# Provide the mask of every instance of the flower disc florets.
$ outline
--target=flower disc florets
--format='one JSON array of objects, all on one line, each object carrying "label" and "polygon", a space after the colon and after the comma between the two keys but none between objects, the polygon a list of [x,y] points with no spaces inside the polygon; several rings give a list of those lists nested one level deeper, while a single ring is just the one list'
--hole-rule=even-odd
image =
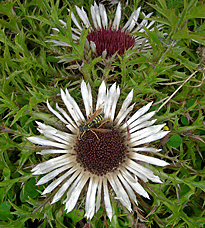
[{"label": "flower disc florets", "polygon": [[86,171],[88,171],[96,175],[101,176],[105,175],[107,172],[111,172],[116,170],[120,165],[122,163],[125,161],[127,148],[125,144],[125,137],[120,130],[112,127],[108,127],[108,129],[102,129],[104,131],[100,133],[101,129],[97,129],[99,131],[92,130],[86,131],[82,138],[76,142],[75,150],[77,155],[76,161],[82,165]]},{"label": "flower disc florets", "polygon": [[112,57],[110,56],[114,55],[117,51],[119,55],[123,55],[125,50],[127,50],[132,47],[133,47],[135,43],[135,39],[134,36],[130,35],[128,30],[124,30],[120,29],[119,30],[115,29],[110,26],[109,28],[104,28],[92,29],[89,33],[87,37],[87,38],[90,44],[90,41],[94,42],[96,46],[96,51],[99,56],[101,56],[103,51],[106,50],[107,52],[107,57]]}]

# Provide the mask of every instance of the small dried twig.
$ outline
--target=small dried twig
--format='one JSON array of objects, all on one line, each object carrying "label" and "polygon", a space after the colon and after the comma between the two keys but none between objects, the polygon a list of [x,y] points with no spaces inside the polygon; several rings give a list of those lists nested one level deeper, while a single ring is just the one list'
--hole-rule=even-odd
[{"label": "small dried twig", "polygon": [[156,111],[156,113],[166,104],[170,101],[168,100],[171,100],[173,96],[174,97],[175,94],[183,87],[185,83],[195,75],[198,71],[196,71],[190,75],[178,88],[177,90],[176,88],[176,91],[162,104]]},{"label": "small dried twig", "polygon": [[178,81],[176,82],[163,83],[157,83],[160,85],[173,85],[182,83],[184,81]]}]

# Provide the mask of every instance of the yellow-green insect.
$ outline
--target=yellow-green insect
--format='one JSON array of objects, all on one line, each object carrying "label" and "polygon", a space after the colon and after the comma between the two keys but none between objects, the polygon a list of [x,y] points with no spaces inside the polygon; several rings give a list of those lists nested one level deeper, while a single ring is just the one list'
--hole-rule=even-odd
[{"label": "yellow-green insect", "polygon": [[98,124],[103,118],[104,116],[105,115],[101,114],[95,117],[92,116],[86,123],[87,124],[81,125],[83,126],[79,126],[79,129],[81,133],[86,131],[90,130],[90,129],[94,124]]},{"label": "yellow-green insect", "polygon": [[[95,132],[93,131],[100,132],[107,132],[112,130],[108,129],[99,129],[99,128],[101,125],[97,128],[91,128],[95,125],[96,125],[102,121],[104,117],[104,114],[98,114],[102,112],[102,108],[101,108],[97,110],[96,110],[89,120],[83,125],[79,126],[80,133],[78,137],[78,140],[81,140],[86,131],[90,131],[89,130],[94,134],[95,134],[96,137],[99,141],[99,138]],[[106,120],[105,122],[107,122]]]}]

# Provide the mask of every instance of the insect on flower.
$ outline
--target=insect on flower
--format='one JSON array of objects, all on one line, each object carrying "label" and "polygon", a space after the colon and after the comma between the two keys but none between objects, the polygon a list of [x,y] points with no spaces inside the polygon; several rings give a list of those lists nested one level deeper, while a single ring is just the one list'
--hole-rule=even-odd
[{"label": "insect on flower", "polygon": [[103,121],[104,115],[105,114],[98,114],[102,112],[102,108],[97,109],[87,122],[83,125],[79,126],[80,133],[78,137],[78,140],[81,140],[83,136],[86,132],[90,130],[96,137],[99,141],[99,138],[95,132],[93,131],[99,132],[103,132],[105,133],[111,131],[111,129],[100,129],[101,126],[106,122],[108,121],[105,121],[101,124],[100,125],[98,128],[90,128],[94,126],[92,125],[96,125],[97,126],[98,122],[99,124],[102,119]]}]

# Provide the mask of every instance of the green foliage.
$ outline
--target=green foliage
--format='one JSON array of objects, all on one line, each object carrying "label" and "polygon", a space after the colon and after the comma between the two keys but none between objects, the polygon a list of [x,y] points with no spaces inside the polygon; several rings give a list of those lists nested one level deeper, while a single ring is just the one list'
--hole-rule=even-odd
[{"label": "green foliage", "polygon": [[169,144],[167,145],[169,145],[176,148],[180,146],[182,143],[182,138],[178,135],[174,135],[170,137],[167,143]]},{"label": "green foliage", "polygon": [[[87,222],[84,217],[84,208],[81,204],[74,210],[67,214],[64,210],[63,200],[52,205],[50,203],[53,195],[40,196],[45,186],[36,186],[36,178],[31,176],[31,169],[40,162],[48,159],[49,155],[41,156],[34,153],[40,150],[25,138],[38,133],[35,127],[36,120],[58,127],[60,123],[48,110],[46,106],[47,98],[51,104],[62,103],[59,94],[61,88],[68,88],[71,94],[78,103],[82,103],[79,86],[82,79],[89,81],[95,94],[99,85],[103,79],[107,84],[117,82],[121,89],[120,103],[124,100],[128,91],[134,88],[134,101],[137,109],[151,100],[155,102],[152,110],[159,108],[163,100],[172,94],[194,71],[198,71],[157,114],[158,123],[169,121],[173,124],[165,145],[159,142],[154,145],[162,150],[161,157],[169,162],[170,166],[165,169],[148,166],[155,174],[161,176],[162,184],[144,183],[144,187],[149,193],[151,200],[146,200],[142,197],[137,195],[139,205],[133,207],[133,213],[128,212],[113,199],[112,204],[114,215],[112,221],[103,217],[104,212],[102,207],[89,223],[91,227],[132,227],[144,224],[148,227],[204,227],[204,183],[203,157],[205,150],[205,136],[204,123],[205,95],[204,72],[199,70],[204,67],[202,57],[196,53],[198,47],[205,44],[205,13],[205,4],[201,1],[192,0],[176,1],[157,0],[158,2],[131,1],[130,5],[123,4],[122,12],[132,12],[134,7],[142,4],[143,9],[146,13],[154,11],[152,19],[164,24],[162,31],[156,27],[151,31],[144,27],[146,33],[134,33],[148,39],[153,51],[145,53],[128,50],[121,56],[107,60],[100,57],[93,56],[91,52],[84,52],[88,29],[84,29],[77,44],[73,42],[71,29],[72,25],[71,14],[68,14],[67,7],[75,12],[72,1],[35,0],[21,1],[4,1],[0,5],[0,112],[1,119],[0,150],[0,170],[1,174],[0,191],[0,227],[83,227]],[[53,40],[52,28],[56,28],[60,31],[57,40],[68,43],[69,47],[58,47],[47,41]],[[88,12],[93,1],[79,0],[75,2],[79,7],[84,6]],[[59,19],[66,21],[66,28],[60,23]],[[122,16],[122,24],[126,23],[126,16]],[[115,11],[109,6],[110,14]]]}]

